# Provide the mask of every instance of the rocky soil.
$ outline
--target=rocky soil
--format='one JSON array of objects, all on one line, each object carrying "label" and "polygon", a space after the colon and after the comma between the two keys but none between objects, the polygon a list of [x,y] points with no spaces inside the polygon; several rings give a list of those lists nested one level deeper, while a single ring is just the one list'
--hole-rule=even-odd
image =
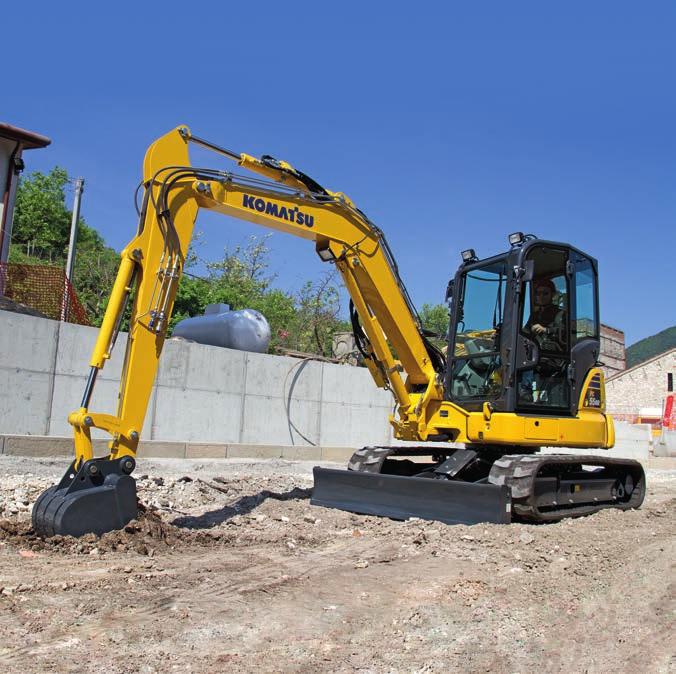
[{"label": "rocky soil", "polygon": [[585,518],[545,526],[513,525],[449,526],[417,520],[398,522],[309,506],[312,464],[255,460],[140,461],[136,474],[143,513],[123,530],[98,537],[38,539],[30,529],[30,509],[38,494],[61,476],[66,462],[1,456],[0,461],[0,672],[320,672],[676,672],[673,647],[676,471],[649,471],[649,495],[640,511],[607,511]]}]

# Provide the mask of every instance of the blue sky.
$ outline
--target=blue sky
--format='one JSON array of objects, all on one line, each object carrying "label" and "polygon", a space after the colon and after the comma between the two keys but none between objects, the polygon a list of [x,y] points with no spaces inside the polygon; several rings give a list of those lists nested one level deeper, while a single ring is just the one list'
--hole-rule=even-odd
[{"label": "blue sky", "polygon": [[[9,57],[3,70],[0,119],[52,137],[51,148],[25,154],[28,170],[46,170],[57,164],[86,179],[82,215],[118,250],[132,235],[137,224],[132,201],[145,149],[152,140],[180,123],[188,123],[195,133],[234,150],[282,157],[330,188],[346,192],[386,233],[415,304],[440,302],[463,248],[474,247],[481,257],[503,250],[508,232],[521,230],[572,243],[600,259],[602,320],[625,331],[628,344],[676,323],[673,279],[676,240],[676,2],[570,1],[569,2],[392,2],[106,3],[107,11],[93,3],[11,3],[3,9],[3,49]],[[278,286],[295,289],[324,270],[308,242],[278,233],[270,239]],[[201,255],[217,259],[225,245],[234,245],[266,230],[211,214],[201,214],[197,227],[205,232]],[[214,156],[209,165],[226,166]],[[194,163],[207,160],[196,152]]]}]

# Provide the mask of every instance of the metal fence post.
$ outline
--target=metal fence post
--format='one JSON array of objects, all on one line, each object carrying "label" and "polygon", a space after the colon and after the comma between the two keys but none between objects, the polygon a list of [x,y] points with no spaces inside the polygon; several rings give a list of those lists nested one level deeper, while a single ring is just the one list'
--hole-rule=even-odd
[{"label": "metal fence post", "polygon": [[79,177],[75,183],[75,191],[69,243],[63,293],[61,317],[62,322],[66,320],[68,316],[70,300],[69,295],[69,286],[72,282],[74,268],[77,238],[77,228],[80,212],[81,198],[84,188],[84,178]]}]

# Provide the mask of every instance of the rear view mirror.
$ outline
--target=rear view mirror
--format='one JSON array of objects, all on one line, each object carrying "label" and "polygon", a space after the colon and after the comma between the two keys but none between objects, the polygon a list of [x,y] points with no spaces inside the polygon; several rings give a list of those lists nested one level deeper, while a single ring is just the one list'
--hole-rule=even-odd
[{"label": "rear view mirror", "polygon": [[534,265],[535,261],[531,259],[526,261],[523,266],[524,272],[523,276],[521,280],[525,282],[529,282],[533,280],[534,272]]},{"label": "rear view mirror", "polygon": [[454,279],[451,279],[448,283],[446,291],[445,300],[445,302],[448,302],[449,298],[452,298],[453,293],[454,289]]}]

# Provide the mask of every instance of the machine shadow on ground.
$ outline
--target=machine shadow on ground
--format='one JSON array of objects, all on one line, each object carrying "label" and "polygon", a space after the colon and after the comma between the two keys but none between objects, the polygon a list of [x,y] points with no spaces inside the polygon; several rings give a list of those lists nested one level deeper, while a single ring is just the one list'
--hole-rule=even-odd
[{"label": "machine shadow on ground", "polygon": [[175,519],[170,523],[177,527],[189,529],[206,529],[215,527],[227,521],[237,515],[247,515],[268,499],[283,501],[309,499],[312,493],[312,488],[294,488],[285,492],[275,492],[268,490],[263,490],[256,494],[241,497],[233,503],[216,510],[212,510],[196,516],[183,516]]}]

